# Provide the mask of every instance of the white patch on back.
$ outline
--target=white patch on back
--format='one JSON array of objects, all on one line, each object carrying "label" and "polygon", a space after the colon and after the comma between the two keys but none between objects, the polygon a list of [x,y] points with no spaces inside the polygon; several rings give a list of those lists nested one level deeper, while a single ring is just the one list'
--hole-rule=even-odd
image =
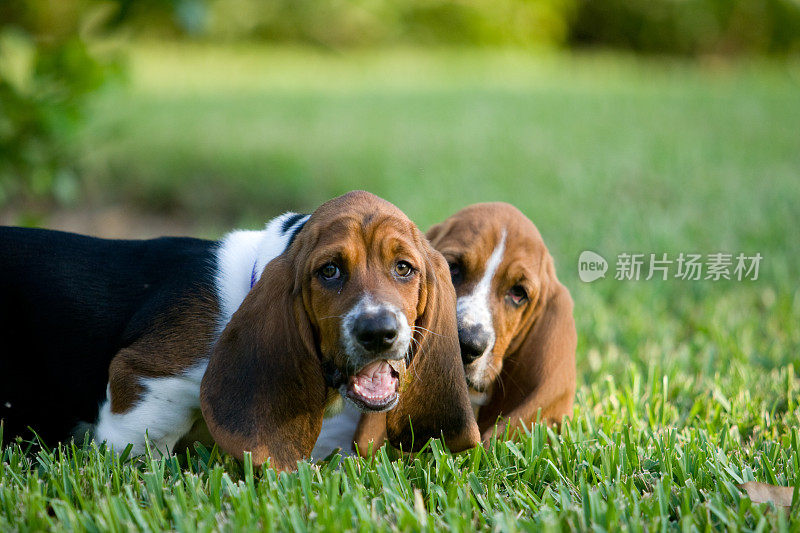
[{"label": "white patch on back", "polygon": [[[140,399],[126,413],[112,413],[110,409],[110,390],[101,407],[94,431],[97,441],[106,441],[120,453],[130,442],[134,444],[132,454],[139,455],[145,453],[144,437],[146,432],[155,451],[170,452],[179,439],[191,429],[195,421],[201,417],[199,398],[200,384],[208,363],[208,359],[204,358],[181,375],[156,378],[141,378],[140,383],[144,389]],[[224,236],[217,252],[216,286],[220,309],[219,325],[217,335],[221,333],[249,292],[254,277],[257,282],[267,264],[273,259],[284,252],[295,229],[308,220],[309,214],[301,218],[283,232],[283,223],[296,213],[286,213],[275,218],[261,231],[236,231]]]},{"label": "white patch on back", "polygon": [[251,289],[251,282],[255,271],[255,282],[259,279],[266,265],[273,259],[284,252],[294,229],[307,221],[310,215],[304,216],[284,232],[282,228],[285,221],[296,214],[288,212],[275,218],[261,231],[237,231],[230,233],[224,237],[217,254],[218,262],[216,281],[220,310],[220,334]]},{"label": "white patch on back", "polygon": [[179,439],[190,430],[196,419],[200,417],[199,393],[201,381],[207,366],[208,361],[204,360],[179,376],[155,378],[143,378],[139,381],[145,390],[140,399],[133,408],[124,413],[112,413],[110,409],[110,391],[107,392],[107,400],[103,403],[95,429],[95,440],[105,441],[118,453],[122,452],[129,443],[133,444],[132,455],[140,455],[146,452],[144,437],[146,432],[154,453],[158,451],[164,453],[170,452]]}]

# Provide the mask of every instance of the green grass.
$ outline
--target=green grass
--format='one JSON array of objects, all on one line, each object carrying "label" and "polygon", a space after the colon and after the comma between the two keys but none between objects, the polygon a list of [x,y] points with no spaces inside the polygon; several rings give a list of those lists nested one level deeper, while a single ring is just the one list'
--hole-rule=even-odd
[{"label": "green grass", "polygon": [[[537,223],[555,257],[560,277],[573,293],[578,331],[578,389],[574,420],[558,434],[536,425],[530,435],[455,457],[435,446],[430,454],[401,461],[386,453],[371,461],[349,458],[319,465],[302,463],[295,475],[256,470],[201,450],[190,457],[121,462],[103,450],[74,448],[24,455],[16,445],[5,446],[0,467],[0,529],[157,530],[257,529],[337,530],[608,529],[657,530],[799,528],[800,512],[785,513],[752,503],[733,485],[748,480],[800,486],[800,291],[797,287],[800,257],[800,68],[797,63],[693,64],[599,55],[573,57],[473,51],[400,51],[339,56],[300,50],[228,49],[147,45],[133,51],[130,88],[110,90],[96,105],[84,140],[86,185],[98,198],[175,214],[196,224],[200,233],[214,236],[232,225],[256,225],[286,209],[311,209],[328,198],[354,188],[366,188],[394,202],[425,228],[475,200],[506,200],[516,204]],[[764,255],[758,282],[614,281],[613,262],[619,252],[741,252]],[[576,275],[577,256],[587,248],[603,254],[613,265],[606,279],[583,285]]]}]

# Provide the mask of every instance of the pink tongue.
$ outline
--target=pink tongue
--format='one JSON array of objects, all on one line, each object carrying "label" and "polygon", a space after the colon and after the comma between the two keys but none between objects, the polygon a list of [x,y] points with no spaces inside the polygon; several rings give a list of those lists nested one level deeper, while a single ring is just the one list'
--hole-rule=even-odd
[{"label": "pink tongue", "polygon": [[396,380],[391,374],[391,368],[386,361],[381,360],[370,364],[353,377],[353,387],[354,391],[366,397],[379,398],[384,398],[394,393],[396,389]]}]

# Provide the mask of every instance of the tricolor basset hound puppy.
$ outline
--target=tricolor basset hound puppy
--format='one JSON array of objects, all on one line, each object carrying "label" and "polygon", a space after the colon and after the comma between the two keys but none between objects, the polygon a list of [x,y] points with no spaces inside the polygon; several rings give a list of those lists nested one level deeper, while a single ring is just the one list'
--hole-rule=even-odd
[{"label": "tricolor basset hound puppy", "polygon": [[0,227],[0,333],[4,347],[0,356],[0,418],[4,419],[6,440],[32,426],[47,443],[65,439],[84,421],[91,421],[95,438],[120,450],[132,442],[134,453],[143,453],[146,433],[156,449],[169,450],[200,420],[221,448],[240,458],[248,450],[258,464],[269,459],[275,468],[290,469],[311,452],[325,416],[341,408],[344,399],[363,412],[384,413],[389,442],[407,451],[420,448],[430,437],[443,437],[452,450],[467,449],[480,441],[459,356],[454,294],[445,260],[400,210],[372,194],[356,191],[327,202],[310,215],[288,213],[271,221],[263,231],[236,231],[218,242],[185,238],[166,238],[138,241],[107,240],[47,230]]},{"label": "tricolor basset hound puppy", "polygon": [[[573,305],[569,292],[557,279],[553,261],[535,225],[516,208],[506,203],[482,203],[467,207],[429,230],[427,236],[431,242],[447,259],[457,295],[458,330],[462,357],[471,397],[484,443],[488,443],[499,420],[499,434],[503,434],[507,425],[512,431],[521,425],[530,426],[540,412],[541,420],[557,423],[571,415],[576,384],[576,332],[572,313]],[[335,446],[368,455],[384,442],[386,435],[384,415],[346,411],[342,415],[326,420],[316,450],[320,456]]]},{"label": "tricolor basset hound puppy", "polygon": [[468,206],[428,231],[427,235],[432,244],[447,259],[456,293],[459,339],[466,376],[484,442],[490,438],[500,417],[500,432],[507,426],[512,430],[522,425],[529,427],[539,412],[542,420],[557,423],[571,415],[576,384],[576,333],[573,315],[573,302],[567,289],[557,278],[553,260],[539,232],[533,223],[512,205],[496,202]]}]

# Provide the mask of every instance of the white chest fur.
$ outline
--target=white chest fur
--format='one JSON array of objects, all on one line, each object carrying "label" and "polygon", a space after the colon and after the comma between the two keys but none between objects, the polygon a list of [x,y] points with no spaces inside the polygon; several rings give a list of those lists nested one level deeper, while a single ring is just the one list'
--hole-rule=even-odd
[{"label": "white chest fur", "polygon": [[352,446],[353,440],[358,423],[360,419],[361,413],[350,401],[344,401],[344,406],[341,412],[323,420],[322,430],[315,444],[311,457],[315,460],[323,459],[335,449],[340,447],[342,455],[350,455],[353,453]]}]

